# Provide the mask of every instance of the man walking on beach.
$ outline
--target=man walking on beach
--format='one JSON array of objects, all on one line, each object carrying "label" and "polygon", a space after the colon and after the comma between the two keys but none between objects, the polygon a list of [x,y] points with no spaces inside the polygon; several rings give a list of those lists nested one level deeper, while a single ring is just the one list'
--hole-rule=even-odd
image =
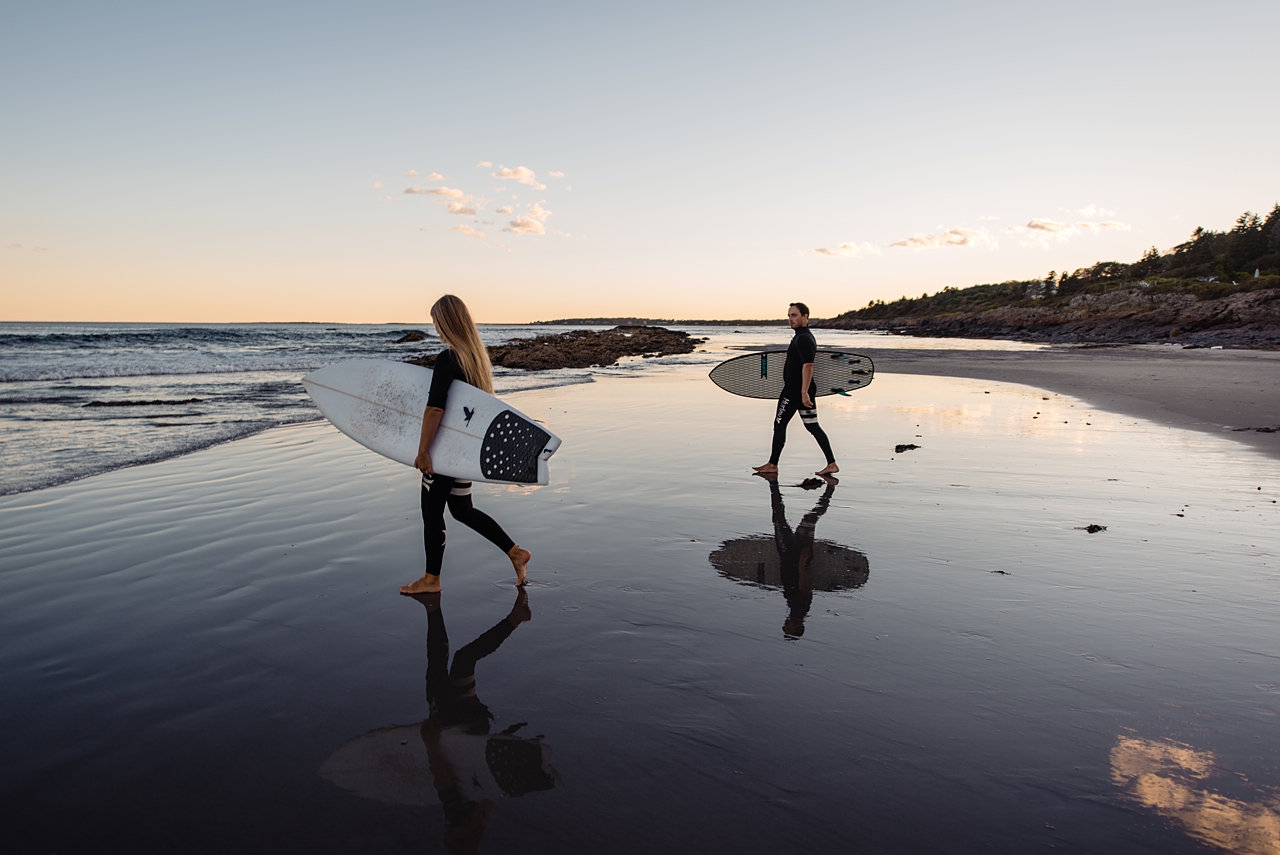
[{"label": "man walking on beach", "polygon": [[821,477],[839,472],[827,435],[818,424],[815,401],[817,388],[813,378],[814,364],[817,348],[815,339],[808,328],[809,308],[803,303],[791,303],[788,312],[788,323],[795,333],[788,349],[783,372],[784,387],[778,401],[773,430],[772,452],[768,464],[754,468],[755,472],[762,474],[776,473],[781,452],[785,443],[787,425],[798,410],[805,427],[815,438],[827,460],[827,466],[815,473]]}]

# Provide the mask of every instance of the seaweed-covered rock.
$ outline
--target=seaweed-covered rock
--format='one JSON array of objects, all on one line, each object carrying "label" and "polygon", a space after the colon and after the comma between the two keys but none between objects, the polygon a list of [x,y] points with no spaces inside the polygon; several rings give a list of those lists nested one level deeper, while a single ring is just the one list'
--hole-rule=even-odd
[{"label": "seaweed-covered rock", "polygon": [[[692,352],[705,339],[690,337],[687,333],[649,326],[620,326],[607,331],[576,330],[564,333],[544,335],[488,347],[490,358],[495,366],[528,370],[544,370],[612,365],[625,356],[662,356]],[[410,361],[429,367],[434,364],[435,353]]]}]

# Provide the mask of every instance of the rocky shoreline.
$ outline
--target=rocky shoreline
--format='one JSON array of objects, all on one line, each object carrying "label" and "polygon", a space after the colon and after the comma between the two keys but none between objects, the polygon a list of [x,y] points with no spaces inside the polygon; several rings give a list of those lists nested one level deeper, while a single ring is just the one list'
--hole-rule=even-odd
[{"label": "rocky shoreline", "polygon": [[[706,338],[691,337],[686,333],[653,326],[619,326],[605,331],[578,330],[518,340],[487,348],[493,365],[506,368],[529,370],[549,370],[567,368],[605,367],[614,364],[623,357],[636,356],[648,358],[693,352]],[[436,353],[409,360],[412,364],[430,367],[434,364]]]},{"label": "rocky shoreline", "polygon": [[873,320],[841,319],[814,320],[810,325],[816,328],[887,331],[909,336],[1004,339],[1032,342],[1126,344],[1172,342],[1191,347],[1219,346],[1237,348],[1280,349],[1280,288],[1236,293],[1220,299],[1200,299],[1189,293],[1149,293],[1135,287],[1103,294],[1079,295],[1063,306],[1006,306],[985,311]]}]

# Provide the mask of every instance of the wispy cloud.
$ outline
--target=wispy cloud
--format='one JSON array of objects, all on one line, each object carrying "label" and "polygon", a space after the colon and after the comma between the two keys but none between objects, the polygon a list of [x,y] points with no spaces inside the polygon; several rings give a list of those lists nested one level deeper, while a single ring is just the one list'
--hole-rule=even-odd
[{"label": "wispy cloud", "polygon": [[816,248],[811,251],[817,254],[826,257],[834,258],[839,257],[858,257],[865,254],[880,254],[880,248],[873,244],[864,242],[863,243],[845,242],[834,247]]},{"label": "wispy cloud", "polygon": [[546,234],[545,223],[552,212],[543,208],[538,204],[534,204],[530,209],[510,221],[508,225],[501,231],[517,234],[525,234],[542,235]]},{"label": "wispy cloud", "polygon": [[373,185],[375,189],[384,187],[383,186],[383,182],[379,181],[375,181]]},{"label": "wispy cloud", "polygon": [[476,167],[492,167],[493,163],[490,161],[483,160],[476,163]]},{"label": "wispy cloud", "polygon": [[539,183],[535,173],[531,170],[523,166],[518,166],[514,168],[500,168],[498,172],[492,174],[492,177],[503,179],[510,179],[538,190],[546,189],[546,185]]},{"label": "wispy cloud", "polygon": [[427,176],[427,180],[444,180],[444,176],[436,172],[432,172]]},{"label": "wispy cloud", "polygon": [[410,186],[404,192],[405,194],[416,195],[429,195],[438,196],[459,201],[470,201],[473,197],[458,189],[443,186],[439,187],[422,187]]},{"label": "wispy cloud", "polygon": [[448,205],[448,213],[453,214],[471,216],[475,216],[477,208],[473,205],[467,205],[461,202],[450,202]]},{"label": "wispy cloud", "polygon": [[35,246],[31,248],[33,252],[45,252],[49,251],[49,247],[39,246]]},{"label": "wispy cloud", "polygon": [[510,206],[504,206],[497,209],[495,213],[504,215],[508,215],[513,213],[513,208]]},{"label": "wispy cloud", "polygon": [[565,173],[557,171],[553,171],[549,173],[549,177],[556,178],[561,178],[565,177]]},{"label": "wispy cloud", "polygon": [[1061,243],[1082,232],[1095,232],[1103,230],[1116,230],[1125,231],[1130,229],[1129,225],[1117,221],[1098,222],[1084,221],[1069,223],[1040,218],[1031,220],[1022,226],[1012,226],[1005,230],[1010,233],[1023,235],[1031,239],[1033,243],[1042,246],[1047,246],[1049,242]]},{"label": "wispy cloud", "polygon": [[468,225],[454,225],[450,230],[458,232],[473,238],[486,239],[488,235]]},{"label": "wispy cloud", "polygon": [[11,243],[8,248],[16,250],[23,248],[23,245],[19,243]]},{"label": "wispy cloud", "polygon": [[1114,212],[1100,207],[1092,203],[1081,209],[1066,211],[1072,213],[1085,217],[1114,216]]},{"label": "wispy cloud", "polygon": [[388,202],[393,200],[393,196],[387,195],[389,196],[380,197],[377,201],[384,202]]},{"label": "wispy cloud", "polygon": [[419,173],[415,170],[410,169],[405,172],[405,176],[411,178],[415,178],[419,176]]},{"label": "wispy cloud", "polygon": [[950,246],[967,247],[983,246],[993,248],[998,244],[986,231],[964,228],[954,228],[934,234],[921,234],[893,242],[889,246],[897,248],[922,249]]}]

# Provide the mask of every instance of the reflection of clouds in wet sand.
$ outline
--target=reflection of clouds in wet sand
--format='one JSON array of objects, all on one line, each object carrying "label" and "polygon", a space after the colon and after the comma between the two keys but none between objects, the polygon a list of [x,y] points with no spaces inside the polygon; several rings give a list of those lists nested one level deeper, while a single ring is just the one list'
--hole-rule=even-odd
[{"label": "reflection of clouds in wet sand", "polygon": [[1190,836],[1201,842],[1228,852],[1246,855],[1277,855],[1280,851],[1280,805],[1273,798],[1266,804],[1229,798],[1200,785],[1215,773],[1214,755],[1174,742],[1121,737],[1111,753],[1112,780],[1115,784],[1127,788],[1130,796],[1139,803],[1180,824]]}]

